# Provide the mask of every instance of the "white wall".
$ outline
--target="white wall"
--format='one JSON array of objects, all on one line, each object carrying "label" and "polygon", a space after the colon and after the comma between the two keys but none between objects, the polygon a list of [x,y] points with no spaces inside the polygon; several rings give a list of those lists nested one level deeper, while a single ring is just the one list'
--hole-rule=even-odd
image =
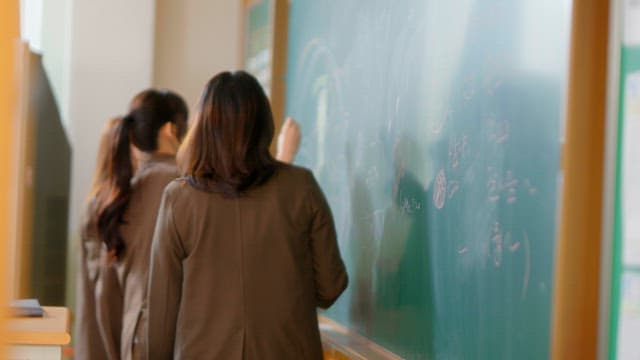
[{"label": "white wall", "polygon": [[155,54],[153,81],[155,86],[168,88],[176,91],[185,97],[191,108],[197,103],[201,91],[208,80],[219,71],[238,68],[241,43],[239,34],[242,4],[241,0],[187,0],[183,1],[167,0],[157,0]]},{"label": "white wall", "polygon": [[69,78],[69,118],[72,149],[72,165],[69,231],[70,235],[68,263],[69,282],[66,302],[72,303],[76,266],[79,224],[85,197],[88,191],[94,170],[99,136],[104,123],[107,119],[126,112],[129,100],[138,92],[151,85],[152,74],[155,0],[120,0],[98,1],[72,0],[70,65]]},{"label": "white wall", "polygon": [[55,1],[44,1],[42,15],[42,24],[41,45],[43,57],[42,61],[59,109],[62,122],[68,138],[70,136],[69,103],[70,58],[71,29],[72,25],[71,18],[71,0],[57,0]]},{"label": "white wall", "polygon": [[71,10],[71,0],[44,1],[40,0],[20,0],[21,38],[28,43],[31,51],[42,55],[42,61],[56,101],[67,136],[69,136],[69,119],[68,115],[69,105],[68,100],[70,60]]},{"label": "white wall", "polygon": [[43,13],[43,0],[20,0],[20,29],[21,39],[30,45],[30,50],[37,53],[41,52],[42,23]]}]

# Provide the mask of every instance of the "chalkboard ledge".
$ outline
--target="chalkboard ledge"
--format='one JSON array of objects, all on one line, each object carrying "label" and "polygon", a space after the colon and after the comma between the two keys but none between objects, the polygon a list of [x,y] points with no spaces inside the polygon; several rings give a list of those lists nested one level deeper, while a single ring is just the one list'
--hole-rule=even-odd
[{"label": "chalkboard ledge", "polygon": [[319,326],[323,345],[324,359],[327,360],[359,359],[369,359],[373,360],[382,359],[402,359],[398,356],[358,334],[350,330],[330,319],[323,316],[318,316]]}]

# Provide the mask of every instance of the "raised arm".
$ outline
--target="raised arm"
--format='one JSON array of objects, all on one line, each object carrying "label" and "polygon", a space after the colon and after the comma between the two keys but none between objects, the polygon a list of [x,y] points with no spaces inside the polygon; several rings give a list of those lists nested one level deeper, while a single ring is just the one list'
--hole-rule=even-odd
[{"label": "raised arm", "polygon": [[292,163],[295,159],[299,146],[301,137],[300,128],[297,122],[292,117],[287,117],[281,129],[277,139],[277,150],[276,159],[286,163]]},{"label": "raised arm", "polygon": [[310,203],[313,217],[310,234],[311,248],[313,260],[317,307],[326,308],[331,306],[345,289],[348,283],[348,279],[338,246],[333,218],[327,202],[319,186],[311,174]]}]

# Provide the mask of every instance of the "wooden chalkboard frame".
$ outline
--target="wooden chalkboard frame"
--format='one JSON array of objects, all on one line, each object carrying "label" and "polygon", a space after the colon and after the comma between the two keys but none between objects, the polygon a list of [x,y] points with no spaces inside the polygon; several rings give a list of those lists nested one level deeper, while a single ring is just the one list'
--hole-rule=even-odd
[{"label": "wooden chalkboard frame", "polygon": [[610,0],[587,0],[573,3],[572,16],[571,44],[565,138],[561,165],[564,176],[561,195],[561,218],[556,249],[552,314],[551,359],[577,358],[594,360],[597,356],[598,346],[601,254],[603,219],[604,160],[605,144],[608,55]]},{"label": "wooden chalkboard frame", "polygon": [[334,321],[324,316],[319,316],[319,323],[323,346],[324,358],[328,360],[355,359],[384,360],[399,360],[403,358],[394,354],[386,349],[362,336],[354,332]]}]

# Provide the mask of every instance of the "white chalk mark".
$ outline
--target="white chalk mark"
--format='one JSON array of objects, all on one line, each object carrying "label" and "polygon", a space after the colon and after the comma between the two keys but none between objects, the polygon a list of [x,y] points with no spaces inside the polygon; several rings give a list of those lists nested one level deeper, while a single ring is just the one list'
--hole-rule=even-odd
[{"label": "white chalk mark", "polygon": [[434,181],[433,199],[434,205],[437,209],[441,209],[444,207],[446,198],[447,186],[446,177],[444,169],[441,169],[438,173]]},{"label": "white chalk mark", "polygon": [[431,127],[432,132],[435,134],[440,134],[442,131],[444,127],[445,123],[449,122],[452,119],[453,115],[453,110],[448,110],[446,113],[444,120],[442,120]]},{"label": "white chalk mark", "polygon": [[525,299],[528,287],[531,268],[531,262],[530,245],[528,235],[526,231],[523,231],[525,255],[525,268],[523,280],[523,285],[521,295],[521,299],[523,300]]},{"label": "white chalk mark", "polygon": [[491,240],[490,243],[493,247],[491,251],[495,267],[500,267],[502,262],[503,248],[503,242],[504,238],[502,233],[500,224],[496,221],[494,224]]},{"label": "white chalk mark", "polygon": [[509,250],[512,252],[514,252],[518,250],[520,246],[520,242],[515,242],[517,243],[512,244],[509,246]]},{"label": "white chalk mark", "polygon": [[465,134],[462,137],[454,136],[451,137],[449,143],[449,153],[450,163],[452,168],[457,168],[459,164],[461,159],[465,157],[468,143],[468,138]]},{"label": "white chalk mark", "polygon": [[501,87],[502,83],[502,80],[496,80],[488,86],[487,90],[487,94],[490,96],[494,96],[497,90]]},{"label": "white chalk mark", "polygon": [[505,175],[505,179],[503,184],[503,188],[506,193],[506,200],[508,204],[514,204],[517,200],[517,187],[519,183],[518,179],[515,178],[511,170],[507,170]]},{"label": "white chalk mark", "polygon": [[500,144],[505,142],[509,139],[510,126],[509,122],[505,120],[499,121],[491,119],[489,122],[489,126],[491,127],[491,131],[489,135],[489,140],[491,143]]},{"label": "white chalk mark", "polygon": [[448,191],[447,198],[450,199],[458,192],[460,188],[460,184],[459,181],[454,180],[450,180],[447,186]]},{"label": "white chalk mark", "polygon": [[490,166],[487,171],[489,172],[489,179],[487,183],[488,197],[489,202],[497,202],[500,198],[500,192],[501,188],[499,175],[495,169]]},{"label": "white chalk mark", "polygon": [[465,246],[463,247],[456,252],[459,254],[463,254],[468,252],[469,251],[467,247]]},{"label": "white chalk mark", "polygon": [[531,196],[533,196],[537,193],[538,189],[536,187],[532,186],[531,181],[528,179],[524,179],[523,184],[524,187]]}]

